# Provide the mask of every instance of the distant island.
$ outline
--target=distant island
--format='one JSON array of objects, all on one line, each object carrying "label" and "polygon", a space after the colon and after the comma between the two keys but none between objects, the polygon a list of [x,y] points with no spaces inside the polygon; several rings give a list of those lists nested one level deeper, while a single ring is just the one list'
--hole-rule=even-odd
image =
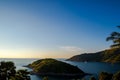
[{"label": "distant island", "polygon": [[120,48],[113,48],[106,50],[94,53],[86,53],[78,55],[76,55],[66,60],[72,61],[85,62],[103,62],[116,63],[120,63]]},{"label": "distant island", "polygon": [[49,58],[45,59],[38,60],[36,61],[31,64],[30,63],[27,67],[34,69],[33,70],[33,74],[35,74],[43,76],[69,76],[70,77],[83,76],[86,74],[76,66],[71,65],[67,63],[59,61],[54,59],[49,59],[51,58],[47,59]]}]

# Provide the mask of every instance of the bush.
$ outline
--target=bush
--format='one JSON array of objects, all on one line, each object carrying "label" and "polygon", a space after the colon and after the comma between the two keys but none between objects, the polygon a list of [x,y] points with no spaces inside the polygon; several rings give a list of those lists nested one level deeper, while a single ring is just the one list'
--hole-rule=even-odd
[{"label": "bush", "polygon": [[120,80],[120,71],[116,73],[113,75],[113,80]]},{"label": "bush", "polygon": [[48,80],[48,77],[43,77],[43,80]]},{"label": "bush", "polygon": [[90,79],[91,80],[96,80],[96,78],[92,76]]},{"label": "bush", "polygon": [[99,80],[111,80],[112,78],[112,74],[105,72],[101,72],[99,76]]}]

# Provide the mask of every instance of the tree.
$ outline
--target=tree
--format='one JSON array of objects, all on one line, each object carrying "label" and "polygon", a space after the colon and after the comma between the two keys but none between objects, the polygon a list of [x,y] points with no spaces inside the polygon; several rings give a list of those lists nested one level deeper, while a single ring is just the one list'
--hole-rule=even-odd
[{"label": "tree", "polygon": [[43,77],[43,80],[48,80],[48,77]]},{"label": "tree", "polygon": [[90,79],[91,80],[96,80],[96,78],[92,76]]},{"label": "tree", "polygon": [[112,78],[112,74],[105,72],[101,72],[99,76],[99,80],[111,80]]},{"label": "tree", "polygon": [[8,61],[10,62],[6,62],[2,61],[1,63],[0,61],[0,80],[30,80],[29,72],[26,70],[20,70],[16,71],[15,68],[16,68],[14,64],[15,63]]},{"label": "tree", "polygon": [[[112,32],[110,36],[106,38],[106,41],[112,40],[114,44],[112,45],[111,46],[111,47],[120,48],[120,33],[118,32]],[[119,28],[120,28],[120,26],[116,26]]]},{"label": "tree", "polygon": [[17,74],[17,78],[18,77],[22,80],[30,80],[29,73],[26,69],[24,70],[18,70],[16,76]]},{"label": "tree", "polygon": [[113,75],[113,79],[111,80],[120,80],[120,71],[118,72]]},{"label": "tree", "polygon": [[0,61],[0,80],[9,80],[10,78],[10,76],[15,76],[16,71],[15,70],[15,66],[13,62],[6,62],[2,61],[1,63]]}]

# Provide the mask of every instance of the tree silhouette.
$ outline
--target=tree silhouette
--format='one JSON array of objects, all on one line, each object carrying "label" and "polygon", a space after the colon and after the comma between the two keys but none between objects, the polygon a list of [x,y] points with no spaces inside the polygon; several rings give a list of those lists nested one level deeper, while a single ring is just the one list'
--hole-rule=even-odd
[{"label": "tree silhouette", "polygon": [[105,72],[101,72],[99,75],[99,80],[111,80],[112,78],[112,74]]},{"label": "tree silhouette", "polygon": [[90,79],[91,80],[96,80],[96,78],[92,76]]},{"label": "tree silhouette", "polygon": [[2,61],[1,63],[0,61],[0,80],[30,80],[29,73],[27,70],[19,70],[16,72],[15,68],[16,70],[16,68],[14,64],[15,63],[8,61],[10,62],[6,62]]},{"label": "tree silhouette", "polygon": [[10,76],[15,76],[16,71],[15,70],[15,66],[13,62],[6,62],[2,61],[1,63],[0,61],[0,79],[5,80],[9,80],[10,78]]},{"label": "tree silhouette", "polygon": [[[106,38],[106,41],[112,40],[113,41],[113,45],[110,46],[113,48],[120,48],[120,33],[118,32],[112,32],[110,36]],[[119,28],[120,28],[120,26],[116,26]]]},{"label": "tree silhouette", "polygon": [[43,79],[41,80],[48,80],[48,77],[43,77]]},{"label": "tree silhouette", "polygon": [[18,70],[17,73],[17,77],[18,75],[21,79],[22,80],[30,80],[29,73],[26,69],[24,70]]},{"label": "tree silhouette", "polygon": [[120,80],[120,71],[119,71],[113,75],[113,80]]}]

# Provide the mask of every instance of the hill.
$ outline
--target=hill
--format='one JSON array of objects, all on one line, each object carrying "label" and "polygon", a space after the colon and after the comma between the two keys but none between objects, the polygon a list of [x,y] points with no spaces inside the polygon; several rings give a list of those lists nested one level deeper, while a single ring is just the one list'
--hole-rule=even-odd
[{"label": "hill", "polygon": [[87,61],[88,62],[103,62],[116,63],[120,63],[120,48],[113,48],[106,50],[94,53],[86,53],[78,55],[76,55],[66,60],[72,61],[76,61],[83,62]]},{"label": "hill", "polygon": [[78,76],[82,75],[80,76],[84,75],[84,72],[77,67],[63,62],[53,59],[40,59],[42,60],[38,60],[34,62],[33,63],[28,65],[28,67],[32,68],[34,72],[35,73],[39,75],[47,75],[47,76],[49,75],[52,76],[50,75],[55,76],[76,76],[80,75]]}]

